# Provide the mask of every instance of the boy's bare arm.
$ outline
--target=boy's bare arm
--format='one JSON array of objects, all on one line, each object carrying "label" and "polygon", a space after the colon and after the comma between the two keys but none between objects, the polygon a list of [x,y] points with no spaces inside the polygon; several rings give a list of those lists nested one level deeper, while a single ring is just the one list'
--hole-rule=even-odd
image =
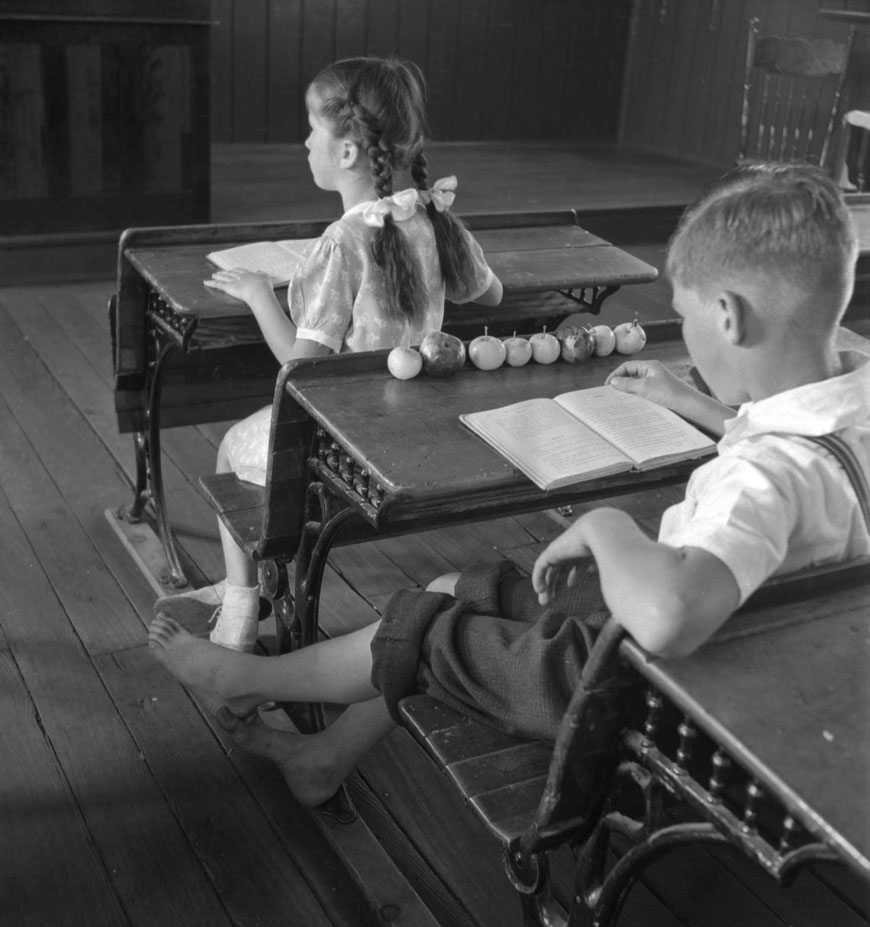
[{"label": "boy's bare arm", "polygon": [[635,360],[624,362],[607,377],[606,383],[624,391],[637,394],[667,408],[699,426],[709,433],[721,437],[724,433],[724,422],[736,415],[734,410],[684,382],[660,362],[653,360]]},{"label": "boy's bare arm", "polygon": [[629,516],[616,509],[600,508],[583,515],[539,556],[533,571],[533,584],[543,605],[550,601],[560,580],[573,581],[572,571],[585,557],[594,556],[598,567],[603,595],[611,612],[643,648],[658,655],[677,656],[688,654],[706,640],[733,612],[739,603],[739,590],[731,571],[716,557],[698,548],[677,549],[649,539]]}]

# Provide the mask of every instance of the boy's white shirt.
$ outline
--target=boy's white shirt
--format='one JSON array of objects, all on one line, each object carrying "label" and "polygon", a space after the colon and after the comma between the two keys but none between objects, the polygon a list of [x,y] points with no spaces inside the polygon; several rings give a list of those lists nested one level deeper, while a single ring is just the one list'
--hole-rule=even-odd
[{"label": "boy's white shirt", "polygon": [[731,570],[740,590],[741,603],[773,573],[788,572],[811,565],[870,554],[870,538],[851,485],[841,465],[827,452],[814,443],[794,438],[839,432],[855,452],[866,473],[870,473],[870,358],[855,351],[840,354],[844,374],[741,406],[736,417],[726,422],[725,434],[718,444],[718,456],[692,473],[683,502],[669,508],[663,515],[658,540],[674,547],[698,547],[716,556]]}]

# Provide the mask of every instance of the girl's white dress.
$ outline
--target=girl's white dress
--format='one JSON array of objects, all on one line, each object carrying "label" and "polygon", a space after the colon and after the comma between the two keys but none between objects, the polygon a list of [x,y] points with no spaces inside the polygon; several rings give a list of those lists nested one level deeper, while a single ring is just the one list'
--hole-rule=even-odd
[{"label": "girl's white dress", "polygon": [[[493,275],[477,242],[467,230],[463,230],[472,258],[473,275],[459,291],[447,293],[441,273],[433,227],[422,205],[413,205],[403,213],[392,212],[417,262],[429,301],[418,323],[388,317],[384,308],[387,304],[382,271],[372,258],[371,245],[376,228],[371,223],[372,204],[362,203],[349,210],[310,245],[288,288],[289,315],[297,327],[297,337],[321,343],[336,353],[385,349],[401,345],[416,345],[429,333],[441,329],[445,297],[456,303],[471,302],[489,288]],[[222,443],[233,471],[242,479],[265,486],[271,406],[267,406],[231,427]]]}]

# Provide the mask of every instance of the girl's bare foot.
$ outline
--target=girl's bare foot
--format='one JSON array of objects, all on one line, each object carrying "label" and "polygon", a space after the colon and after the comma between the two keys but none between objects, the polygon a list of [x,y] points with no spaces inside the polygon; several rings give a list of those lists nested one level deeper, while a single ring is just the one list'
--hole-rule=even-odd
[{"label": "girl's bare foot", "polygon": [[318,807],[333,796],[351,770],[342,768],[321,734],[306,735],[272,728],[264,724],[255,713],[245,718],[239,717],[230,708],[221,708],[215,715],[222,728],[231,734],[235,743],[244,749],[273,761],[278,767],[292,793],[301,804],[307,807]]},{"label": "girl's bare foot", "polygon": [[192,635],[171,618],[160,613],[151,624],[148,635],[149,647],[157,660],[185,686],[203,695],[214,711],[222,704],[230,707],[233,714],[239,717],[249,715],[263,700],[252,691],[250,682],[259,666],[253,662],[263,658],[244,653],[236,652]]}]

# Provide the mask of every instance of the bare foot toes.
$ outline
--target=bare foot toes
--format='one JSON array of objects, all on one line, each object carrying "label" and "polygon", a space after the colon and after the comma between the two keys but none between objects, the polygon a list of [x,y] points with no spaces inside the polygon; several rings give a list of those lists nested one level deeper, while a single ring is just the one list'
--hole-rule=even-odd
[{"label": "bare foot toes", "polygon": [[215,710],[222,705],[231,706],[234,715],[245,715],[256,708],[258,701],[249,691],[248,681],[255,666],[246,662],[260,658],[230,650],[192,635],[173,619],[160,613],[150,625],[148,635],[149,647],[157,660],[181,683],[204,697],[208,705]]},{"label": "bare foot toes", "polygon": [[241,718],[230,709],[222,708],[215,715],[222,728],[231,734],[236,744],[246,750],[273,761],[278,767],[292,793],[301,804],[307,807],[320,806],[335,794],[345,777],[346,772],[338,768],[333,760],[321,747],[319,735],[305,735],[276,729],[266,726],[255,712]]}]

